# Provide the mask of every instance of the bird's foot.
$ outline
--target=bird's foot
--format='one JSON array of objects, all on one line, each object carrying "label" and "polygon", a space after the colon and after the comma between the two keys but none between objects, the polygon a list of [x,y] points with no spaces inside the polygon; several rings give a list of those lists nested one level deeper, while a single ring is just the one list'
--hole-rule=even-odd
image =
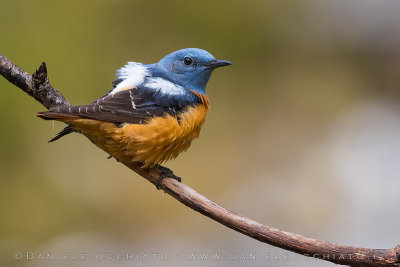
[{"label": "bird's foot", "polygon": [[179,182],[181,182],[181,178],[175,175],[172,170],[169,170],[171,169],[159,165],[158,167],[161,171],[160,175],[155,184],[157,189],[160,190],[161,188],[161,184],[163,179],[167,177],[172,178],[178,181]]}]

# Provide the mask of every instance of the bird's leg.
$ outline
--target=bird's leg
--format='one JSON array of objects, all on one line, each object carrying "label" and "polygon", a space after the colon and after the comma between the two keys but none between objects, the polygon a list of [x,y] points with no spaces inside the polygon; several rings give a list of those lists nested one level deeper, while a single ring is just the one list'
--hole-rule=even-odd
[{"label": "bird's leg", "polygon": [[158,165],[158,169],[161,170],[161,171],[160,175],[155,184],[157,189],[159,190],[162,188],[160,187],[163,179],[167,177],[173,178],[174,179],[180,182],[181,182],[181,178],[177,176],[173,173],[173,171],[166,167],[164,167],[160,165]]}]

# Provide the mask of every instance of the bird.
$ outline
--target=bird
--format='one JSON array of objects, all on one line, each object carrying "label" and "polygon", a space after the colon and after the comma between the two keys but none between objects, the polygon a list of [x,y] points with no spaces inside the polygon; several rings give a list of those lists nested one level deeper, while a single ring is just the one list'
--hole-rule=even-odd
[{"label": "bird", "polygon": [[116,72],[116,79],[112,82],[113,88],[102,97],[87,105],[61,106],[52,107],[48,111],[38,112],[37,116],[46,120],[58,120],[68,125],[49,142],[55,141],[68,134],[75,132],[85,135],[90,141],[116,159],[123,162],[139,162],[143,168],[148,169],[159,166],[164,170],[156,184],[157,190],[163,178],[168,174],[179,181],[181,180],[168,169],[159,165],[176,157],[181,153],[187,150],[194,139],[199,137],[200,131],[210,107],[210,103],[206,91],[206,87],[212,73],[216,68],[231,65],[229,61],[216,59],[213,55],[203,49],[195,48],[185,48],[169,54],[156,63],[152,64],[146,64],[135,62],[129,62]]}]

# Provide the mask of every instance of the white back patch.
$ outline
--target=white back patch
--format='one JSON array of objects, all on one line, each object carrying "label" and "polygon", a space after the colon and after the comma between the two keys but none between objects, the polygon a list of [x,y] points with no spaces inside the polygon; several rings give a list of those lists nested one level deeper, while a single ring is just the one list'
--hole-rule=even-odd
[{"label": "white back patch", "polygon": [[115,94],[116,92],[120,91],[125,88],[130,88],[135,87],[140,84],[144,82],[145,77],[149,74],[147,69],[143,64],[135,62],[128,62],[125,66],[117,70],[117,78],[120,78],[125,79],[119,83],[111,92],[111,94]]},{"label": "white back patch", "polygon": [[184,95],[185,93],[185,89],[181,86],[175,84],[167,80],[157,77],[150,77],[152,78],[148,78],[146,83],[145,86],[152,89],[159,90],[162,94],[169,95]]}]

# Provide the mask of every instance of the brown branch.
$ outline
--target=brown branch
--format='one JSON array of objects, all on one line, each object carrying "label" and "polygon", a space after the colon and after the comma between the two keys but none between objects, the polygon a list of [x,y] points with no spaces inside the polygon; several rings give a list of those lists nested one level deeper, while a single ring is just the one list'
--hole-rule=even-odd
[{"label": "brown branch", "polygon": [[48,109],[55,106],[67,105],[69,106],[70,104],[59,91],[52,87],[47,76],[47,72],[46,63],[42,63],[37,71],[32,75],[24,71],[13,63],[7,58],[0,53],[0,74],[12,83],[34,98]]},{"label": "brown branch", "polygon": [[[300,235],[282,231],[268,226],[263,225],[229,210],[208,199],[182,183],[170,178],[165,178],[161,184],[161,189],[182,203],[196,211],[234,230],[265,243],[287,250],[307,256],[317,258],[338,264],[354,266],[400,266],[400,245],[392,249],[375,249],[361,248],[336,244],[304,237]],[[0,74],[12,83],[33,97],[47,108],[59,105],[70,105],[66,100],[49,82],[45,63],[43,63],[33,75],[28,74],[18,67],[0,53]],[[155,185],[161,171],[158,167],[150,170],[141,169],[140,164],[129,162],[121,162],[129,168],[137,173]]]}]

